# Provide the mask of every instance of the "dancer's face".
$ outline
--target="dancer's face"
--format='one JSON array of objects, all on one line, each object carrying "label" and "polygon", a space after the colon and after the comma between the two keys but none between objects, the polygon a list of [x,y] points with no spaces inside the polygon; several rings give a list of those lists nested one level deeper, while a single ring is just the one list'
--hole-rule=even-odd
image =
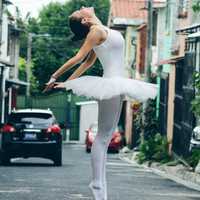
[{"label": "dancer's face", "polygon": [[89,18],[94,17],[92,16],[96,13],[94,13],[94,8],[92,7],[80,7],[82,8],[78,10],[74,12],[73,12],[71,16],[72,16],[78,19]]}]

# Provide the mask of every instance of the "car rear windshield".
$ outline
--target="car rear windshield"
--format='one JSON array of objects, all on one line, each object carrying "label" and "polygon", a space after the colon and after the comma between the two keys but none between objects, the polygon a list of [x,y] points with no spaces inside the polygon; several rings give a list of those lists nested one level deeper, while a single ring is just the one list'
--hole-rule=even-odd
[{"label": "car rear windshield", "polygon": [[47,126],[53,123],[54,122],[54,118],[51,114],[45,113],[12,113],[9,118],[9,123],[14,123],[14,124],[16,123],[31,124],[39,126],[39,125],[43,126],[41,125]]}]

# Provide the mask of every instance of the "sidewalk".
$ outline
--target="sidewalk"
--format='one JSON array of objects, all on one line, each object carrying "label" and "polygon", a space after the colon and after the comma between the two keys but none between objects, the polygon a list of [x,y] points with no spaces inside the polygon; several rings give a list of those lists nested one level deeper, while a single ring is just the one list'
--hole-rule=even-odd
[{"label": "sidewalk", "polygon": [[135,166],[145,168],[152,171],[152,172],[165,178],[171,179],[172,180],[178,183],[195,190],[200,191],[200,174],[195,173],[191,171],[183,165],[181,164],[179,164],[175,166],[169,166],[165,164],[162,164],[154,162],[149,166],[149,162],[145,162],[144,164],[139,165],[135,159],[136,155],[139,152],[135,152],[131,150],[129,152],[125,153],[121,151],[119,154],[119,157],[120,159],[132,164]]}]

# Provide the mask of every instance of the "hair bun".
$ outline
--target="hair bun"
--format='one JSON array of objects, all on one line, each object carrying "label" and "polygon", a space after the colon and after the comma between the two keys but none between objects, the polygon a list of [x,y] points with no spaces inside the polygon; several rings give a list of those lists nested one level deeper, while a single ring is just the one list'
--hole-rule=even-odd
[{"label": "hair bun", "polygon": [[72,17],[70,17],[69,20],[69,26],[71,30],[74,34],[73,38],[72,36],[72,41],[82,40],[82,39],[86,38],[86,37],[89,32],[89,27],[85,25],[84,26],[81,22],[81,19]]}]

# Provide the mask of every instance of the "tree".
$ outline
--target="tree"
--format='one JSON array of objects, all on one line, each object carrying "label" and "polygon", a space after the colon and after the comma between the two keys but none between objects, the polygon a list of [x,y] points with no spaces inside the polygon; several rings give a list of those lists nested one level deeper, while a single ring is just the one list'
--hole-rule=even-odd
[{"label": "tree", "polygon": [[193,2],[193,6],[192,7],[194,11],[195,12],[199,12],[200,10],[200,0],[194,0]]},{"label": "tree", "polygon": [[[25,26],[26,33],[21,40],[21,56],[25,58],[26,56],[27,42],[27,33],[32,32],[36,34],[45,34],[47,33],[51,36],[47,37],[37,37],[33,38],[32,47],[32,53],[33,65],[34,65],[32,73],[36,77],[38,84],[38,90],[42,91],[51,74],[59,67],[77,52],[82,42],[72,42],[71,39],[72,34],[70,31],[68,24],[68,17],[74,10],[78,9],[82,6],[94,6],[97,16],[101,19],[104,24],[106,24],[108,16],[109,10],[109,0],[72,0],[62,4],[57,2],[51,3],[46,6],[41,10],[37,19],[29,17],[26,27]],[[98,61],[91,69],[85,72],[85,74],[102,75],[102,69]],[[61,77],[59,81],[63,81],[67,79],[71,74],[74,70],[74,68],[67,72]]]},{"label": "tree", "polygon": [[[20,57],[18,66],[19,74],[19,80],[26,81],[27,81],[26,72],[26,61],[25,59]],[[32,73],[31,75],[31,80],[30,78],[31,84],[31,92],[34,93],[39,92],[37,91],[38,85],[38,83],[35,76]],[[23,93],[24,88],[20,88],[19,94],[20,93],[24,94]],[[32,62],[31,67],[32,71],[34,67],[33,63]]]}]

